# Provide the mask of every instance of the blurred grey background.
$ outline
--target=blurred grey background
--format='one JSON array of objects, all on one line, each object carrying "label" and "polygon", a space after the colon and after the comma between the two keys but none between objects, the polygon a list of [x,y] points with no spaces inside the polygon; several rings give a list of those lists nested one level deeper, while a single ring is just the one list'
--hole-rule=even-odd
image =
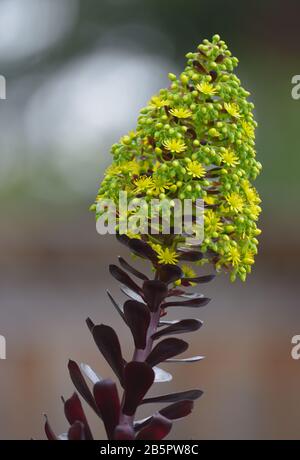
[{"label": "blurred grey background", "polygon": [[[262,230],[260,251],[253,273],[245,283],[231,284],[225,275],[203,289],[214,301],[196,314],[206,322],[199,333],[192,336],[190,353],[205,354],[206,360],[194,365],[178,366],[164,365],[174,376],[174,381],[154,388],[155,394],[200,386],[205,392],[191,417],[176,424],[169,439],[288,439],[300,437],[300,362],[291,360],[291,336],[300,333],[299,290],[299,216],[300,172],[299,135],[300,102],[291,98],[291,77],[300,73],[299,1],[271,0],[247,2],[196,0],[0,0],[0,73],[7,79],[7,101],[0,100],[0,304],[0,333],[7,339],[7,361],[0,361],[0,439],[44,438],[42,412],[47,413],[57,432],[65,431],[66,425],[59,395],[70,396],[73,390],[66,367],[68,358],[90,363],[102,376],[111,376],[111,371],[103,362],[84,323],[88,315],[96,322],[112,323],[121,336],[125,355],[129,353],[131,345],[129,335],[104,294],[107,287],[121,300],[118,287],[108,274],[107,265],[116,261],[117,254],[127,254],[112,237],[97,236],[93,215],[87,211],[93,200],[104,169],[110,162],[109,146],[134,126],[138,111],[159,88],[167,85],[167,72],[180,72],[185,62],[184,54],[194,49],[203,39],[219,33],[240,60],[238,74],[244,86],[252,92],[258,121],[257,142],[258,157],[265,169],[256,184],[263,199]],[[94,433],[100,438],[105,437],[101,425],[92,415]]]}]

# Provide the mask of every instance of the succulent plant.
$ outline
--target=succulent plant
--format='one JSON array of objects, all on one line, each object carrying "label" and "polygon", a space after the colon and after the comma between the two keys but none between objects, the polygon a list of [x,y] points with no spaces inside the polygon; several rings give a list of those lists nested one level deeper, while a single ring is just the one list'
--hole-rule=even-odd
[{"label": "succulent plant", "polygon": [[[111,379],[102,379],[87,365],[70,361],[68,366],[72,381],[78,393],[103,421],[108,439],[119,440],[132,440],[136,439],[159,440],[168,435],[174,421],[188,415],[192,410],[194,400],[202,396],[202,390],[194,389],[151,397],[146,395],[154,382],[169,381],[172,375],[156,366],[161,363],[195,362],[201,360],[201,356],[180,359],[176,357],[188,349],[187,341],[170,336],[198,330],[203,325],[199,319],[168,321],[165,316],[171,307],[202,307],[211,300],[200,293],[186,292],[186,288],[211,281],[215,273],[197,276],[191,264],[202,266],[210,262],[216,271],[230,271],[232,281],[237,276],[244,281],[251,269],[257,249],[259,231],[256,224],[260,211],[258,194],[251,184],[261,169],[261,164],[255,160],[253,104],[247,101],[249,93],[242,88],[239,80],[233,72],[238,62],[216,34],[211,41],[205,40],[194,53],[187,53],[187,66],[179,78],[170,73],[171,86],[161,90],[140,113],[136,131],[128,134],[112,147],[113,163],[107,170],[93,207],[97,218],[102,216],[101,204],[109,199],[118,205],[119,191],[126,191],[128,199],[142,198],[149,203],[154,197],[169,201],[171,210],[175,199],[204,199],[204,239],[197,248],[187,245],[184,236],[171,231],[167,234],[138,234],[134,232],[120,232],[120,213],[116,222],[117,239],[134,255],[150,262],[153,277],[143,274],[120,256],[120,266],[110,265],[110,274],[122,284],[121,290],[129,298],[121,308],[109,292],[109,298],[133,336],[134,350],[131,360],[126,360],[123,356],[119,339],[113,328],[102,324],[96,325],[88,318],[87,324],[98,348],[115,373],[123,395]],[[66,434],[56,437],[46,418],[45,429],[48,439],[94,439],[78,395],[74,393],[72,397],[64,402],[65,415],[71,427]],[[154,414],[142,420],[135,420],[139,406],[150,403],[170,403]],[[126,217],[130,219],[136,214],[132,209]],[[92,388],[87,384],[84,376],[90,381]],[[140,281],[134,282],[132,275]]]},{"label": "succulent plant", "polygon": [[[198,389],[190,389],[180,392],[151,397],[146,397],[146,393],[154,383],[170,381],[173,376],[157,366],[160,362],[175,363],[191,363],[201,360],[202,356],[181,359],[176,356],[186,351],[189,344],[185,341],[171,336],[196,331],[203,325],[199,319],[186,319],[175,321],[168,321],[163,318],[170,308],[179,307],[199,308],[206,305],[210,299],[200,294],[188,293],[181,287],[173,287],[176,281],[181,280],[182,285],[188,286],[192,283],[207,283],[213,279],[214,275],[203,276],[192,278],[185,278],[180,267],[176,265],[165,265],[159,264],[156,252],[146,243],[138,239],[131,239],[124,235],[118,238],[135,254],[150,261],[155,270],[155,277],[151,279],[120,257],[119,262],[122,268],[113,264],[109,267],[111,275],[123,285],[121,289],[129,298],[121,308],[108,292],[109,298],[131,332],[134,344],[134,350],[131,361],[124,360],[118,336],[112,327],[103,324],[95,325],[91,319],[86,320],[88,327],[98,348],[116,375],[123,392],[120,398],[116,383],[109,379],[102,379],[86,364],[79,365],[74,361],[70,361],[68,366],[71,379],[77,391],[104,423],[108,439],[119,440],[131,440],[135,439],[152,440],[161,440],[170,432],[173,422],[188,415],[192,410],[194,401],[202,395],[202,391]],[[69,400],[63,400],[66,418],[70,424],[69,432],[59,436],[55,435],[46,418],[45,431],[48,439],[90,440],[94,439],[77,392]],[[152,403],[170,403],[146,419],[136,420],[136,412],[139,406]],[[194,252],[182,253],[182,260],[201,258],[201,253]],[[126,272],[131,274],[141,281],[141,285],[135,282]],[[84,374],[91,383],[93,390],[87,385]]]}]

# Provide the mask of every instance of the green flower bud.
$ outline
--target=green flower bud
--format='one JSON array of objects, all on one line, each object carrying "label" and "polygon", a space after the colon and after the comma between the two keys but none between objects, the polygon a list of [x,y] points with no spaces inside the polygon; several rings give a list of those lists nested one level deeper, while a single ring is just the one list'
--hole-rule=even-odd
[{"label": "green flower bud", "polygon": [[175,81],[177,78],[175,74],[171,73],[170,74],[169,72],[168,77],[171,81]]},{"label": "green flower bud", "polygon": [[183,84],[187,84],[189,80],[188,76],[186,74],[182,74],[180,77],[180,79]]}]

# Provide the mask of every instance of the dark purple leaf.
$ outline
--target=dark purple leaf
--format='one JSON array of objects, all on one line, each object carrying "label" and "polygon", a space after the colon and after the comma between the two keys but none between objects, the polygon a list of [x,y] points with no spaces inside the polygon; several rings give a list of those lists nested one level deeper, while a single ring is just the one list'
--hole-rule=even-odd
[{"label": "dark purple leaf", "polygon": [[218,195],[219,193],[219,189],[209,188],[211,189],[207,189],[207,194],[210,195]]},{"label": "dark purple leaf", "polygon": [[172,422],[168,419],[159,414],[155,414],[151,419],[150,423],[146,427],[142,428],[136,437],[137,440],[160,440],[166,437],[169,433],[172,427]]},{"label": "dark purple leaf", "polygon": [[[158,413],[170,420],[176,420],[185,417],[191,413],[194,405],[194,402],[190,400],[183,400],[174,403],[162,409]],[[135,431],[139,431],[150,423],[152,416],[136,422],[134,424]]]},{"label": "dark purple leaf", "polygon": [[148,277],[136,269],[128,263],[121,257],[119,256],[118,258],[120,263],[123,268],[141,280],[144,281],[149,279]]},{"label": "dark purple leaf", "polygon": [[144,298],[148,305],[149,309],[153,312],[157,311],[161,303],[166,297],[168,292],[167,285],[161,281],[153,280],[149,281],[145,281],[143,284],[143,290]]},{"label": "dark purple leaf", "polygon": [[209,72],[209,73],[212,78],[212,80],[210,81],[214,82],[217,78],[218,75],[216,71],[213,70]]},{"label": "dark purple leaf", "polygon": [[193,250],[186,250],[179,252],[179,260],[195,262],[201,260],[203,257],[203,253]]},{"label": "dark purple leaf", "polygon": [[191,282],[199,284],[202,284],[207,283],[213,280],[216,276],[215,274],[210,274],[212,275],[206,275],[197,277],[183,278],[182,277],[182,282]]},{"label": "dark purple leaf", "polygon": [[113,439],[114,431],[119,421],[120,409],[120,403],[117,389],[116,385],[113,381],[109,379],[105,379],[95,384],[93,390],[96,403],[98,407],[104,423],[108,438],[109,439]]},{"label": "dark purple leaf", "polygon": [[197,138],[197,134],[195,130],[192,128],[188,128],[186,132],[186,135],[194,140]]},{"label": "dark purple leaf", "polygon": [[117,233],[116,236],[116,237],[119,242],[127,247],[128,247],[128,246],[130,239],[127,235],[123,234],[121,235]]},{"label": "dark purple leaf", "polygon": [[194,68],[198,70],[200,73],[205,74],[208,72],[206,70],[199,61],[194,60],[193,63]]},{"label": "dark purple leaf", "polygon": [[111,295],[109,291],[107,289],[107,293],[109,298],[119,314],[120,314],[121,318],[126,322],[126,320],[123,312],[121,308]]},{"label": "dark purple leaf", "polygon": [[207,172],[207,175],[213,173],[217,173],[221,171],[222,169],[222,167],[221,166],[218,166],[210,168]]},{"label": "dark purple leaf", "polygon": [[[184,401],[179,401],[175,403],[161,409],[158,413],[164,417],[170,420],[177,420],[181,418],[185,417],[191,413],[193,409],[194,405],[194,401],[182,400]],[[135,431],[139,431],[143,428],[149,424],[153,417],[148,417],[142,420],[139,420],[134,423],[134,427]]]},{"label": "dark purple leaf", "polygon": [[181,296],[186,293],[185,292],[185,291],[181,289],[179,289],[175,288],[177,289],[171,289],[168,291],[168,295],[167,297],[177,296]]},{"label": "dark purple leaf", "polygon": [[48,419],[46,415],[44,415],[45,419],[45,423],[44,427],[45,433],[47,437],[47,439],[52,441],[53,440],[58,440],[58,438],[53,431],[49,423]]},{"label": "dark purple leaf", "polygon": [[141,293],[141,290],[139,286],[121,269],[118,266],[114,265],[109,265],[109,270],[112,276],[117,280],[137,293]]},{"label": "dark purple leaf", "polygon": [[201,397],[203,393],[201,390],[195,389],[193,390],[189,390],[181,392],[173,393],[168,394],[149,398],[147,398],[142,401],[142,404],[151,403],[175,402],[176,402],[184,400],[191,400],[193,401]]},{"label": "dark purple leaf", "polygon": [[215,62],[219,63],[223,62],[223,61],[225,57],[224,55],[220,54],[220,56],[219,54],[215,60]]},{"label": "dark purple leaf", "polygon": [[181,320],[159,331],[152,335],[152,339],[155,340],[163,336],[168,335],[175,333],[184,333],[199,330],[203,323],[199,320],[195,319],[184,319],[186,320]]},{"label": "dark purple leaf", "polygon": [[170,307],[179,307],[177,306],[184,307],[191,307],[193,308],[202,307],[206,305],[210,302],[210,298],[203,297],[201,298],[197,298],[188,300],[176,301],[167,302],[162,305],[163,309]]},{"label": "dark purple leaf", "polygon": [[132,333],[134,339],[135,347],[138,349],[144,349],[146,345],[146,336],[150,321],[150,314],[149,310],[145,304],[132,300],[127,300],[124,305],[124,314],[128,325]]},{"label": "dark purple leaf", "polygon": [[99,416],[99,412],[96,404],[94,400],[93,396],[82,375],[81,371],[79,367],[75,361],[69,360],[68,367],[71,379],[75,387],[79,393],[83,398]]},{"label": "dark purple leaf", "polygon": [[135,433],[133,429],[128,425],[118,425],[115,430],[114,435],[114,440],[134,440],[135,438]]},{"label": "dark purple leaf", "polygon": [[179,267],[175,265],[168,264],[164,265],[161,265],[158,270],[159,276],[160,281],[165,282],[163,283],[169,284],[174,282],[183,277],[183,273],[180,267]]},{"label": "dark purple leaf", "polygon": [[127,364],[124,371],[124,378],[125,398],[124,402],[123,413],[130,416],[134,415],[135,412],[142,399],[149,389],[153,383],[155,375],[153,370],[147,363],[143,362],[136,362],[134,361]]},{"label": "dark purple leaf", "polygon": [[119,379],[122,384],[123,378],[123,372],[124,362],[118,337],[114,329],[109,326],[101,324],[102,325],[97,325],[93,328],[92,332],[96,345],[97,343],[98,348]]},{"label": "dark purple leaf", "polygon": [[204,256],[207,258],[218,258],[218,253],[212,250],[213,249],[209,249],[205,252]]},{"label": "dark purple leaf", "polygon": [[167,338],[158,343],[153,349],[147,357],[146,361],[150,366],[154,366],[161,362],[165,361],[166,359],[171,358],[181,353],[182,353],[188,349],[188,343],[180,339],[174,338]]},{"label": "dark purple leaf", "polygon": [[[218,208],[218,206],[220,205],[216,204],[209,205],[205,203],[204,205],[205,209],[209,209],[213,210]],[[205,258],[211,258],[216,256],[216,254],[213,255],[213,254],[207,251],[204,255]]]},{"label": "dark purple leaf", "polygon": [[91,319],[89,318],[87,318],[86,321],[86,323],[91,333],[95,325]]},{"label": "dark purple leaf", "polygon": [[69,428],[68,433],[68,440],[72,441],[76,441],[85,440],[85,438],[84,427],[82,423],[78,421],[77,421]]},{"label": "dark purple leaf", "polygon": [[143,258],[144,258],[148,259],[154,263],[158,262],[157,261],[157,255],[150,245],[143,241],[139,239],[134,238],[129,241],[128,246],[134,254],[135,254]]},{"label": "dark purple leaf", "polygon": [[77,421],[83,423],[85,439],[92,440],[93,438],[92,434],[85,415],[78,395],[74,393],[71,398],[67,399],[64,403],[64,409],[65,415],[71,426]]},{"label": "dark purple leaf", "polygon": [[183,400],[172,404],[166,407],[159,411],[160,414],[167,418],[171,420],[174,420],[185,417],[191,413],[194,405],[194,402],[191,400]]}]

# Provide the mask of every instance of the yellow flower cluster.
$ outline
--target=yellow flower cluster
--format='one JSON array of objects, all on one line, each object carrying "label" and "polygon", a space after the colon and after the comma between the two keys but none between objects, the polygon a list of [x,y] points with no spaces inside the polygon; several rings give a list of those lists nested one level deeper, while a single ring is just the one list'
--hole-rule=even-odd
[{"label": "yellow flower cluster", "polygon": [[[199,248],[204,253],[214,254],[213,261],[217,269],[230,271],[232,280],[239,276],[243,281],[251,270],[257,250],[259,230],[256,224],[261,211],[259,196],[252,183],[260,172],[261,164],[256,160],[255,143],[255,129],[257,125],[253,116],[253,103],[248,100],[250,93],[244,89],[234,71],[238,63],[219,36],[215,35],[211,41],[205,39],[194,52],[188,53],[186,66],[180,75],[169,74],[170,85],[158,92],[140,112],[135,130],[122,137],[119,142],[112,146],[113,163],[106,171],[94,207],[97,216],[97,203],[106,197],[117,201],[118,191],[127,191],[129,199],[142,196],[148,203],[154,196],[171,201],[202,198],[205,204],[204,221],[204,239]],[[176,249],[183,241],[179,235],[169,239],[159,235],[161,243],[156,247],[159,263],[175,264],[178,260]],[[143,239],[150,243],[151,237],[144,234]],[[202,259],[202,264],[211,259]]]}]

